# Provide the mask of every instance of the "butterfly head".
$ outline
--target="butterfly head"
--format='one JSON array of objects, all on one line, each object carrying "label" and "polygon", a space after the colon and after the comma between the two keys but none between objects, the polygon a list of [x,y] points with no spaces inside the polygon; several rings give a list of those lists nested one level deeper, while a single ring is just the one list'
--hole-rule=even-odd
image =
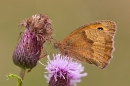
[{"label": "butterfly head", "polygon": [[59,41],[59,42],[54,43],[54,48],[59,49],[61,54],[64,55],[68,55],[68,52],[66,48],[67,48],[66,42],[65,44],[63,41]]},{"label": "butterfly head", "polygon": [[53,44],[53,46],[56,50],[58,47],[58,43],[57,42]]}]

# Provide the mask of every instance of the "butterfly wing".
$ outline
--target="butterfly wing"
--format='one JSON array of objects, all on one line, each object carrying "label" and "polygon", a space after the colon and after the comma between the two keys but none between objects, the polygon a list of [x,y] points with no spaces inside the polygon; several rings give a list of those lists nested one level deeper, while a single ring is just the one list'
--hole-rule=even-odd
[{"label": "butterfly wing", "polygon": [[[88,59],[91,61],[91,62],[100,68],[104,68],[108,65],[109,61],[112,57],[113,49],[114,51],[113,42],[113,36],[112,36],[109,34],[102,31],[94,30],[86,30],[85,32],[87,36],[87,38],[93,41],[93,43],[91,47],[89,47],[93,50],[92,55],[92,57]],[[93,33],[93,35],[88,35],[89,33]]]},{"label": "butterfly wing", "polygon": [[67,55],[73,58],[82,62],[93,64],[97,66],[102,69],[106,67],[109,62],[109,61],[112,57],[112,54],[114,49],[113,44],[113,40],[115,33],[116,29],[116,25],[115,23],[111,21],[107,21],[103,20],[104,21],[99,21],[92,23],[89,24],[77,29],[73,32],[68,35],[65,39],[59,42],[59,47],[60,51],[63,55]]}]

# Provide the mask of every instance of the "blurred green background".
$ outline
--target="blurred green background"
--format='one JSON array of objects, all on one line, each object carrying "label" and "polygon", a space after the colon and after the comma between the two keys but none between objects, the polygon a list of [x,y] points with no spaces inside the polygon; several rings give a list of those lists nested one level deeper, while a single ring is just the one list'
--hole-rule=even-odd
[{"label": "blurred green background", "polygon": [[[82,82],[77,85],[80,86],[130,86],[130,51],[129,53],[130,45],[130,1],[128,0],[0,0],[0,59],[1,57],[0,64],[0,86],[16,86],[16,79],[11,79],[7,81],[5,75],[7,75],[10,73],[18,74],[20,70],[20,68],[14,65],[12,61],[12,54],[18,42],[17,41],[20,32],[24,30],[23,28],[19,27],[18,26],[20,21],[27,18],[31,17],[34,14],[47,14],[52,21],[55,35],[54,34],[54,38],[58,40],[62,40],[65,36],[79,27],[87,23],[98,20],[112,20],[116,22],[117,26],[117,32],[115,38],[115,47],[116,49],[114,53],[114,58],[112,59],[110,64],[106,69],[102,70],[94,66],[87,64],[82,64],[85,66],[85,70],[88,74],[88,76],[84,78],[82,78]],[[26,73],[23,86],[48,86],[44,77],[44,72],[46,72],[46,70],[44,70],[45,66],[41,66],[38,62],[38,64],[30,73]],[[52,55],[54,51],[57,52],[49,43],[45,45],[48,52],[48,54]],[[40,60],[45,64],[46,64],[47,58]]]}]

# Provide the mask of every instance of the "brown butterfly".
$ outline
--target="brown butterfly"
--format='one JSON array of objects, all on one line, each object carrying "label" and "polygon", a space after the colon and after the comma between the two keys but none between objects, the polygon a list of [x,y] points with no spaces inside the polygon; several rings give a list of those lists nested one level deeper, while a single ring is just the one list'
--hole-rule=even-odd
[{"label": "brown butterfly", "polygon": [[101,20],[99,21],[93,22],[83,26],[79,28],[72,32],[61,41],[58,41],[60,42],[54,44],[55,47],[59,49],[62,55],[66,55],[84,63],[94,64],[95,65],[102,69],[106,67],[109,63],[110,59],[112,58],[112,54],[114,50],[114,45],[113,47],[114,41],[114,37],[116,30],[116,26],[115,22],[107,20]]}]

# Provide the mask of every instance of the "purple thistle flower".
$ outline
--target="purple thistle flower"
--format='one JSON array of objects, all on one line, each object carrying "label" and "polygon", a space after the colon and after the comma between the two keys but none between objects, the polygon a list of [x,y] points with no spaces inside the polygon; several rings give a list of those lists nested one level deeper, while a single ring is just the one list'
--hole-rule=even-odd
[{"label": "purple thistle flower", "polygon": [[[46,56],[46,51],[44,49],[43,44],[47,41],[51,41],[52,37],[52,31],[53,29],[51,27],[51,22],[48,18],[47,15],[37,14],[35,15],[34,15],[30,18],[20,23],[21,25],[22,26],[26,28],[23,35],[20,40],[15,50],[14,51],[13,56],[13,60],[14,64],[24,69],[31,69],[37,65],[37,61],[41,58],[42,58]],[[42,50],[44,53],[43,57],[40,57],[41,53]]]},{"label": "purple thistle flower", "polygon": [[73,59],[66,56],[61,56],[60,54],[56,54],[58,55],[52,57],[55,59],[51,60],[50,61],[50,57],[48,55],[48,60],[46,68],[45,68],[49,74],[47,75],[49,76],[45,75],[45,77],[47,80],[49,84],[49,86],[69,86],[73,85],[76,86],[77,83],[81,81],[80,78],[85,76],[88,74],[86,73],[82,73],[84,70],[84,68],[81,63],[75,62],[72,60]]}]

